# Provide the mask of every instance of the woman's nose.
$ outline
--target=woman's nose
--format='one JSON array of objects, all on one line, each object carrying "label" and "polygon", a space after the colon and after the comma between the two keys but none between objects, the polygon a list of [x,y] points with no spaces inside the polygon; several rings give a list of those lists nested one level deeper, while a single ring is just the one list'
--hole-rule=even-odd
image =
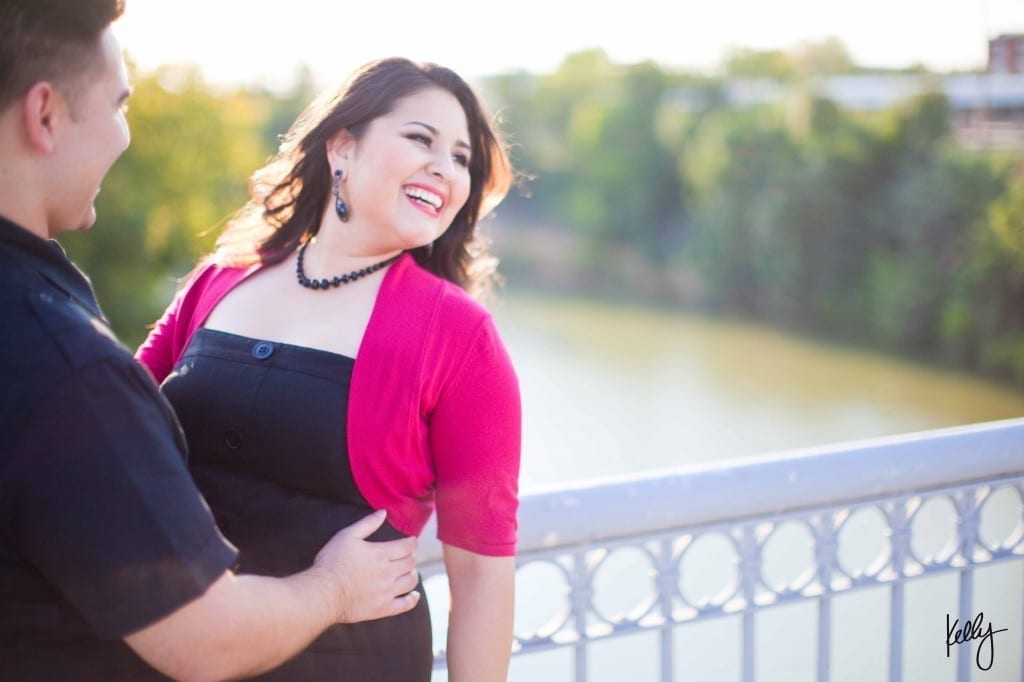
[{"label": "woman's nose", "polygon": [[453,170],[453,161],[448,154],[436,156],[431,163],[429,169],[430,174],[442,180],[446,180],[452,176]]}]

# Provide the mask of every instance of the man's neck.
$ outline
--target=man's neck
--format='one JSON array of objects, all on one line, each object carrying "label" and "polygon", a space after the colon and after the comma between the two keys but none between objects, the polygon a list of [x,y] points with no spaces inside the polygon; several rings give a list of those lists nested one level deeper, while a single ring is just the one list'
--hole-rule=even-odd
[{"label": "man's neck", "polygon": [[44,239],[51,238],[47,217],[45,188],[38,181],[43,170],[31,159],[31,153],[18,131],[19,108],[13,105],[0,114],[0,214],[30,232]]},{"label": "man's neck", "polygon": [[51,238],[47,223],[45,211],[41,208],[43,201],[33,200],[33,188],[27,188],[22,184],[10,181],[15,174],[7,172],[7,169],[0,165],[0,214],[17,225],[43,239]]}]

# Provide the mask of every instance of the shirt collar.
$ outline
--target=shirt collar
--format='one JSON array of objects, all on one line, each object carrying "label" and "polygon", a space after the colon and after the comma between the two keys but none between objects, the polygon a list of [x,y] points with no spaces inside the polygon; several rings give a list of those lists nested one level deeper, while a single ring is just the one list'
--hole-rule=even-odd
[{"label": "shirt collar", "polygon": [[59,243],[51,239],[43,239],[0,215],[0,253],[5,253],[15,256],[20,263],[36,271],[50,284],[84,307],[93,315],[105,320],[97,302],[89,280],[70,260]]}]

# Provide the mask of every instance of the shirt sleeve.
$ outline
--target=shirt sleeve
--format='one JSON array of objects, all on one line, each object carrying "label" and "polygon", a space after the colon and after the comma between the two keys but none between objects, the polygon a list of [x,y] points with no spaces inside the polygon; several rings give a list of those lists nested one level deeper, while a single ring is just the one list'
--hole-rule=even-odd
[{"label": "shirt sleeve", "polygon": [[475,553],[491,556],[514,556],[516,542],[521,434],[521,408],[518,381],[510,359],[489,316],[478,334],[458,374],[441,396],[429,422],[430,441],[436,469],[436,503],[438,519],[438,537],[441,541]]},{"label": "shirt sleeve", "polygon": [[38,405],[13,446],[4,476],[5,507],[14,511],[8,527],[15,547],[82,615],[102,637],[120,638],[156,621],[198,597],[235,562],[237,551],[219,534],[210,513],[186,469],[180,433],[171,411],[143,370],[127,359],[94,362],[69,374]]}]

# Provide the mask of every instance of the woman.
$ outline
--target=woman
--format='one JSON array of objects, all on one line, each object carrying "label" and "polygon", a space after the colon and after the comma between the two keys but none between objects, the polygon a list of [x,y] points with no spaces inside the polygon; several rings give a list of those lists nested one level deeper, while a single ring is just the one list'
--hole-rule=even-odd
[{"label": "woman", "polygon": [[[306,566],[331,533],[380,507],[389,520],[373,540],[419,534],[435,505],[451,592],[447,657],[451,680],[504,680],[511,645],[520,424],[519,394],[515,374],[489,314],[468,294],[485,290],[495,269],[474,232],[478,219],[502,199],[513,175],[504,149],[468,85],[450,69],[389,58],[362,67],[337,93],[310,106],[293,125],[275,158],[252,178],[251,200],[228,225],[213,255],[198,267],[137,353],[175,407],[189,442],[191,469],[225,534],[239,548],[242,572],[278,575]],[[336,626],[271,676],[288,679],[428,680],[431,669],[430,623],[425,598],[409,614],[367,623]]]}]

